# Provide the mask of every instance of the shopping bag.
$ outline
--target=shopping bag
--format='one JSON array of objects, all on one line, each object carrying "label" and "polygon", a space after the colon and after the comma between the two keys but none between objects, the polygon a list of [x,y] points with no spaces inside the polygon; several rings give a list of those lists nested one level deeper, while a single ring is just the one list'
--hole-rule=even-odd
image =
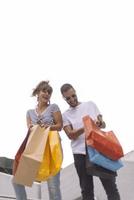
[{"label": "shopping bag", "polygon": [[15,156],[15,158],[13,162],[13,172],[12,172],[13,174],[14,176],[17,169],[18,164],[21,156],[26,146],[27,141],[30,134],[30,129],[29,129],[26,136],[23,141],[18,150]]},{"label": "shopping bag", "polygon": [[87,148],[88,156],[90,157],[90,161],[98,165],[110,170],[115,171],[119,170],[122,166],[123,168],[123,164],[121,160],[120,159],[115,161],[110,159],[103,155],[93,148],[89,146],[87,146]]},{"label": "shopping bag", "polygon": [[50,167],[51,176],[54,176],[55,175],[60,171],[63,159],[63,153],[61,145],[61,140],[57,131],[50,131],[49,134],[49,140],[50,148],[51,156],[50,165],[51,169]]},{"label": "shopping bag", "polygon": [[46,181],[50,176],[50,165],[51,155],[50,150],[49,141],[48,139],[45,147],[44,155],[43,156],[43,160],[40,164],[36,177],[36,178],[35,180],[39,182],[44,181]]},{"label": "shopping bag", "polygon": [[89,145],[94,148],[107,157],[113,160],[117,160],[122,157],[124,156],[123,150],[121,145],[118,140],[113,131],[111,131],[105,132],[101,130],[97,127],[93,121],[89,116],[85,116],[84,118],[83,116],[83,121],[85,130],[86,138],[86,144]]},{"label": "shopping bag", "polygon": [[86,170],[87,174],[94,176],[100,177],[101,178],[112,179],[117,176],[117,172],[109,170],[98,165],[93,163],[94,162],[91,162],[89,155],[88,157],[87,146],[86,149]]},{"label": "shopping bag", "polygon": [[38,126],[40,125],[35,125],[31,130],[26,146],[24,151],[21,156],[17,170],[13,179],[14,182],[18,184],[29,186],[32,186],[33,183],[36,179],[37,174],[41,163],[43,159],[44,152],[48,137],[49,129],[50,128],[45,129],[45,128]]},{"label": "shopping bag", "polygon": [[40,166],[36,179],[38,181],[44,181],[51,177],[56,175],[60,170],[62,165],[63,157],[62,149],[61,145],[61,141],[59,135],[57,131],[49,131],[48,139],[47,142],[44,154],[43,161]]},{"label": "shopping bag", "polygon": [[31,132],[28,139],[25,149],[23,153],[26,157],[29,157],[36,160],[40,162],[42,162],[43,158],[44,151],[45,149],[45,145],[46,145],[49,133],[49,126],[46,130],[45,128],[40,126],[41,125],[35,125],[31,130]]},{"label": "shopping bag", "polygon": [[13,182],[17,183],[18,184],[27,186],[32,187],[32,185],[35,180],[35,178],[39,168],[41,162],[38,161],[25,156],[22,153],[22,155],[19,162],[16,172],[13,178]]}]

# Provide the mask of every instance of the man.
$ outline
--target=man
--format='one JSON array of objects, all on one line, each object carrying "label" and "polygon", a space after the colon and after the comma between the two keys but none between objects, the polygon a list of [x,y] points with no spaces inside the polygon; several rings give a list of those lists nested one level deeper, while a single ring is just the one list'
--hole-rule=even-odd
[{"label": "man", "polygon": [[[85,140],[85,136],[83,124],[82,119],[84,116],[89,115],[96,123],[100,128],[105,128],[105,123],[103,120],[99,110],[95,104],[91,101],[87,102],[79,102],[77,98],[76,92],[72,85],[67,83],[61,86],[61,92],[63,96],[63,97],[68,104],[69,105],[69,109],[64,112],[63,115],[63,128],[69,139],[71,139],[71,145],[74,158],[74,163],[79,179],[79,181],[81,189],[82,199],[85,200],[95,200],[94,196],[93,175],[89,175],[86,170],[86,155]],[[107,195],[108,200],[120,200],[120,196],[116,185],[116,181],[115,176],[109,178],[105,178],[100,176],[100,181],[101,181]]]}]

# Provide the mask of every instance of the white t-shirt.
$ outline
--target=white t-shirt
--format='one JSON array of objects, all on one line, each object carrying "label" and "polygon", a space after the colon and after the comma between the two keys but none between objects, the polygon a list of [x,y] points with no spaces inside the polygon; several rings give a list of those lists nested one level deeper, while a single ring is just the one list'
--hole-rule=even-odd
[{"label": "white t-shirt", "polygon": [[[74,107],[71,107],[66,111],[63,113],[63,127],[67,126],[68,125],[72,125],[73,129],[78,129],[83,127],[83,123],[82,118],[87,115],[89,115],[94,121],[100,113],[100,112],[95,103],[91,101],[87,102],[85,102],[81,103],[77,106],[73,108]],[[76,140],[71,140],[71,145],[73,154],[86,154],[85,149],[85,133],[81,134]]]}]

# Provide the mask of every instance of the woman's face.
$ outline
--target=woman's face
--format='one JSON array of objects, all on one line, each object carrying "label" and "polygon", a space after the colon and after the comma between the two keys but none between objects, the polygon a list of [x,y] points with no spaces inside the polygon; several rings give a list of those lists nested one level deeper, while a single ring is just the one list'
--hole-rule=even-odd
[{"label": "woman's face", "polygon": [[42,90],[44,91],[39,91],[38,95],[37,99],[38,97],[38,102],[42,103],[46,103],[46,104],[50,101],[51,95],[51,93],[47,90]]}]

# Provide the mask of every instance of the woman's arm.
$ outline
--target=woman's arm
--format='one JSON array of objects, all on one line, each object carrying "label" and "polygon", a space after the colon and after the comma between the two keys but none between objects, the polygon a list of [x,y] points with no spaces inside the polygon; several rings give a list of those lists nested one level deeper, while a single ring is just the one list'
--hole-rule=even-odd
[{"label": "woman's arm", "polygon": [[50,127],[50,130],[54,130],[61,131],[63,125],[62,116],[60,111],[56,111],[58,112],[54,112],[53,115],[54,121],[54,125],[53,123]]},{"label": "woman's arm", "polygon": [[26,118],[27,124],[28,129],[32,127],[33,126],[31,118],[27,116]]}]

